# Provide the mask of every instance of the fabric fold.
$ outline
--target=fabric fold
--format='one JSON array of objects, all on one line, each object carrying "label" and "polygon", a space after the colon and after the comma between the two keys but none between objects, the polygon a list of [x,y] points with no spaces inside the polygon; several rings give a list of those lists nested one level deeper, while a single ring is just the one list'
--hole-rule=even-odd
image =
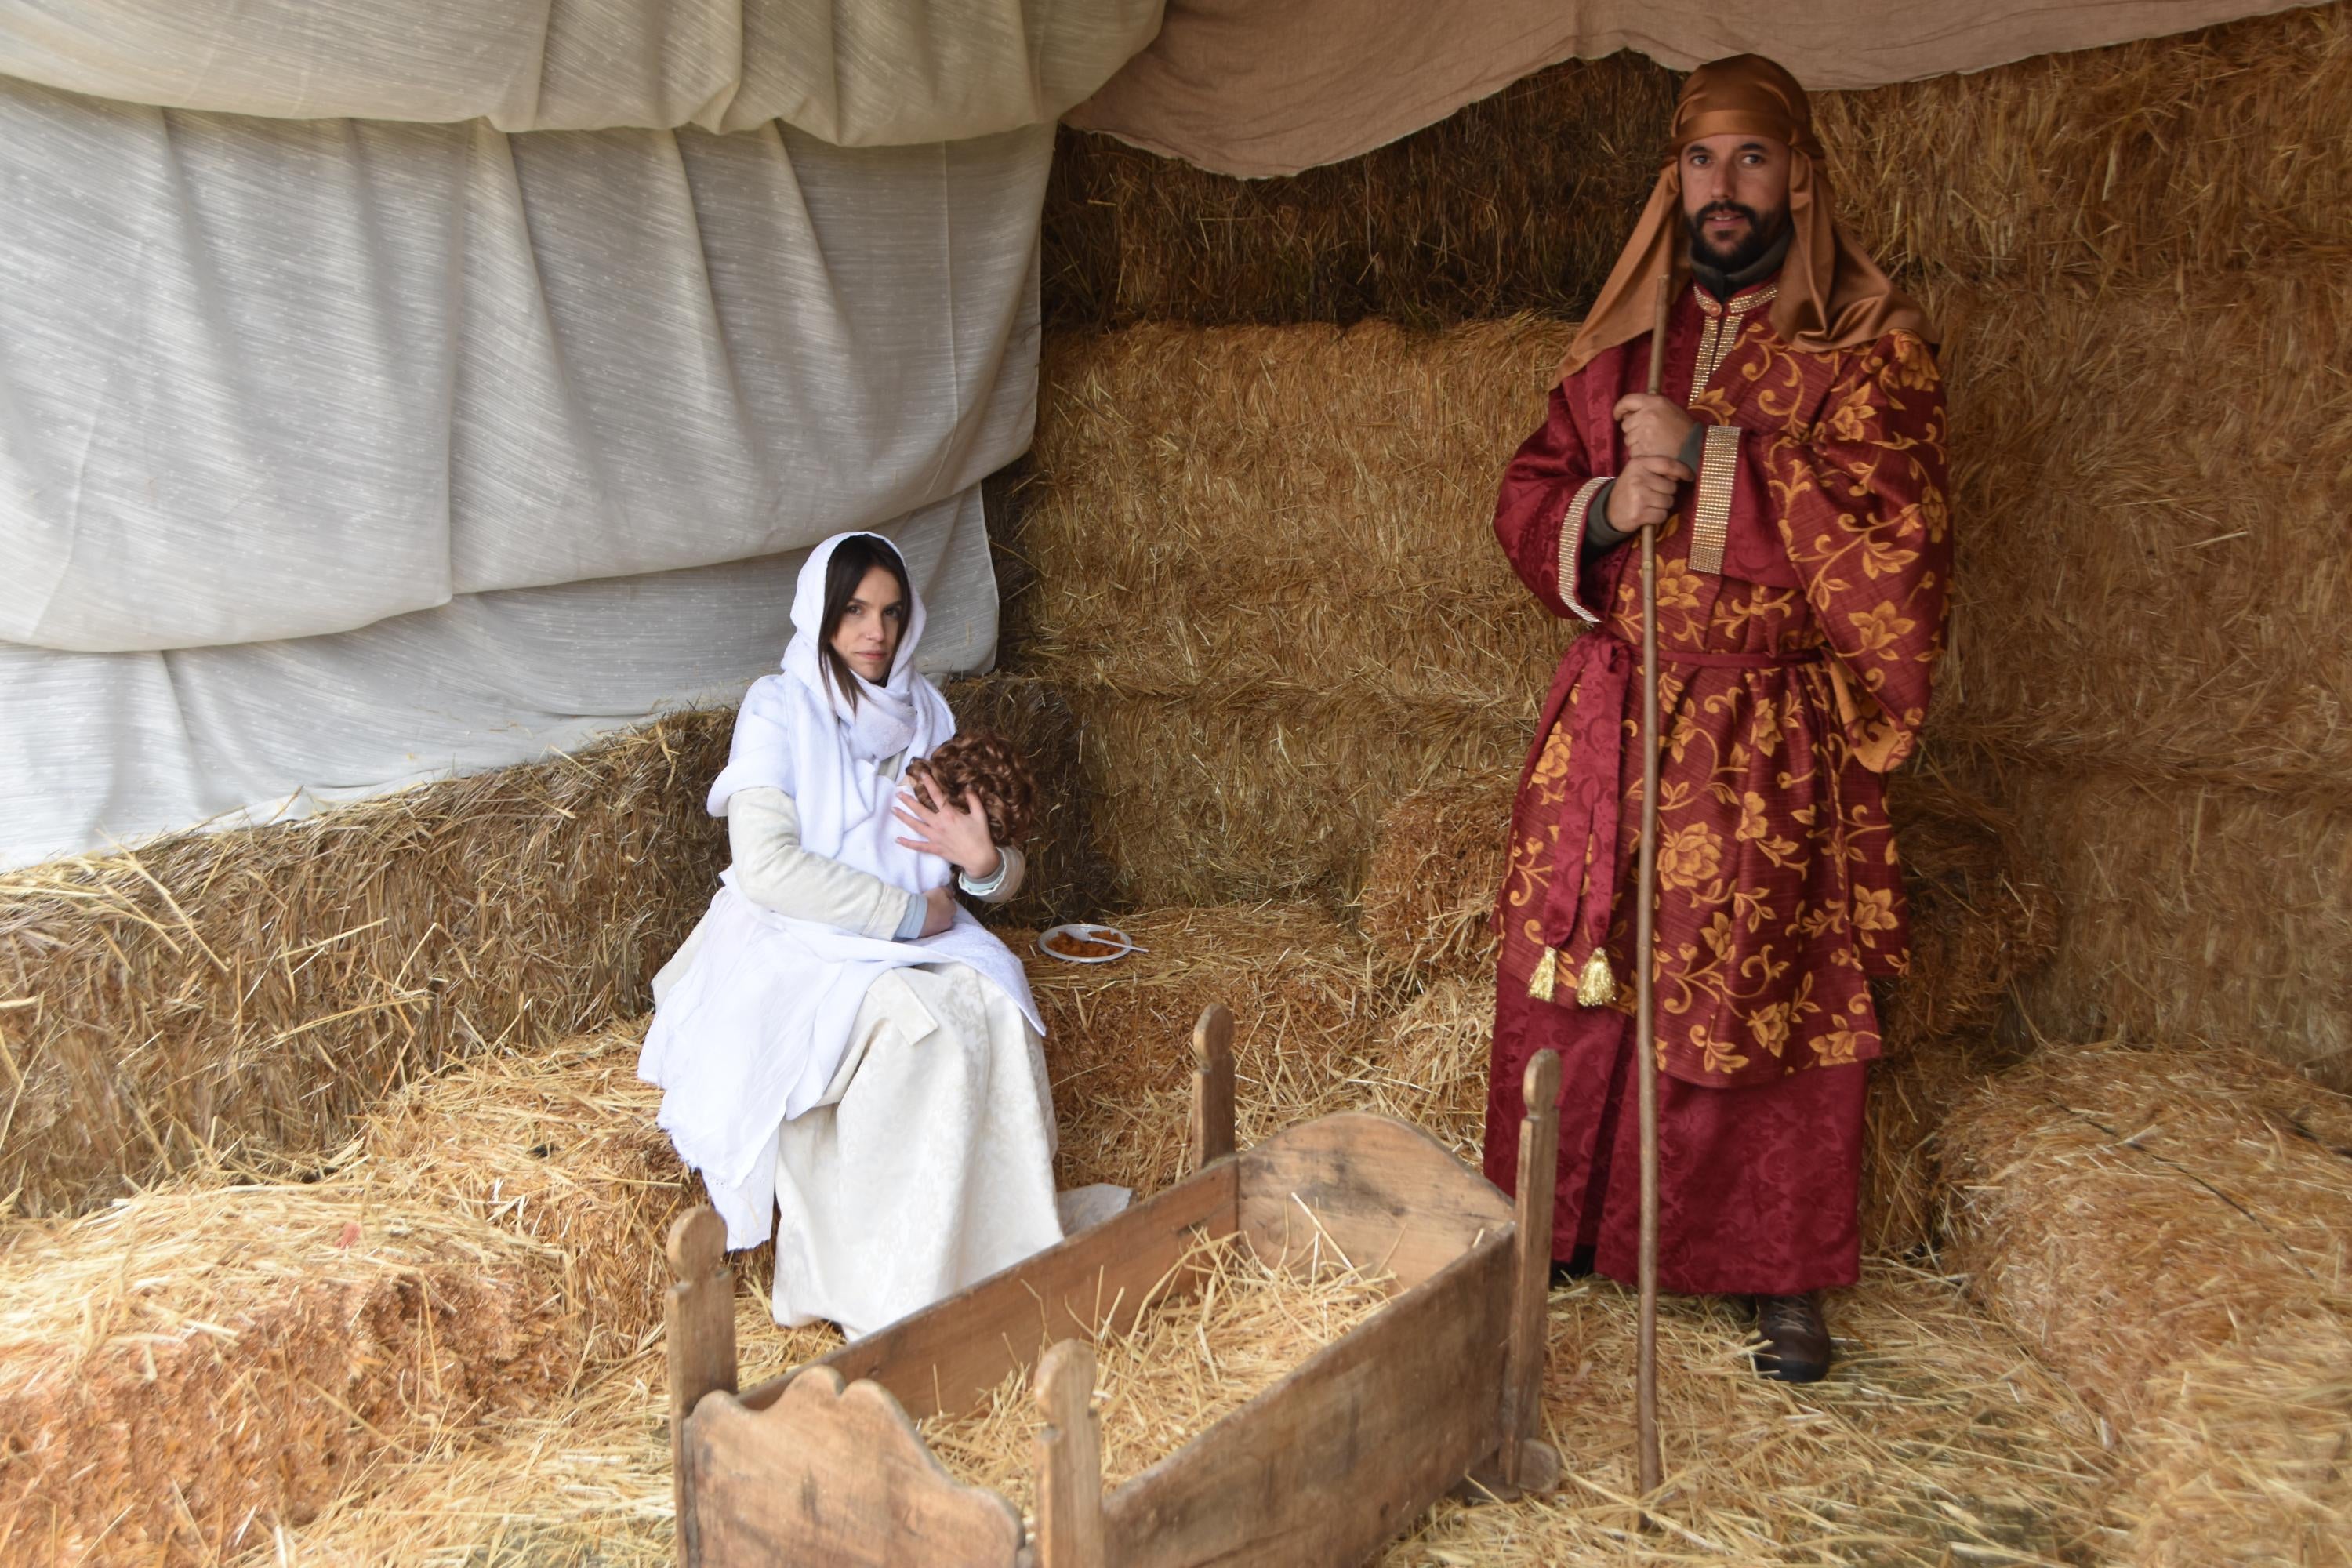
[{"label": "fabric fold", "polygon": [[1860,89],[1989,67],[2039,55],[2163,36],[2293,7],[2301,0],[2104,0],[2058,6],[2030,0],[1958,6],[1925,0],[1779,0],[1735,6],[1681,0],[1425,0],[1404,5],[1384,0],[1171,0],[1159,36],[1065,121],[1230,176],[1269,177],[1351,158],[1421,129],[1542,68],[1570,58],[1597,58],[1630,48],[1678,71],[1726,56],[1758,50],[1773,55],[1811,89]]},{"label": "fabric fold", "polygon": [[84,653],[181,649],[338,634],[478,594],[688,569],[793,552],[845,527],[877,526],[958,493],[1024,450],[1034,421],[1038,214],[1051,153],[1048,127],[940,146],[846,151],[778,126],[733,136],[646,131],[503,136],[486,127],[240,120],[140,109],[0,80],[0,188],[9,191],[10,243],[0,248],[0,640]]},{"label": "fabric fold", "polygon": [[908,144],[983,136],[1051,121],[1095,89],[1158,31],[1162,0],[865,0],[815,5],[800,0],[77,0],[70,5],[7,0],[0,4],[0,75],[135,103],[278,119],[357,118],[444,124],[482,118],[502,132],[693,127],[725,133],[778,120],[840,146]]}]

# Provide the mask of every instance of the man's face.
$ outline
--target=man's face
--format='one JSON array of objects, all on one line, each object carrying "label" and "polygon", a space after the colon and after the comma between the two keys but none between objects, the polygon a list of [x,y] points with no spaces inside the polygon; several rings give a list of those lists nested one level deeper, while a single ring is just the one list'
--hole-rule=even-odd
[{"label": "man's face", "polygon": [[1694,141],[1683,148],[1680,163],[1683,205],[1693,258],[1727,272],[1737,272],[1757,260],[1778,238],[1786,222],[1790,152],[1785,143],[1760,136],[1729,133]]}]

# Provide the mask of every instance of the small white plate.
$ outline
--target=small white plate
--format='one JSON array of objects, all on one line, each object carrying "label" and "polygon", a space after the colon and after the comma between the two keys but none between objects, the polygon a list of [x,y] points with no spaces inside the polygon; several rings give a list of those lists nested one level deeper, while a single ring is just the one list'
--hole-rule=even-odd
[{"label": "small white plate", "polygon": [[[1036,940],[1036,947],[1045,955],[1064,963],[1091,964],[1114,962],[1131,953],[1145,953],[1150,951],[1137,946],[1125,932],[1113,926],[1085,923],[1070,923],[1055,926],[1040,932]],[[1084,954],[1057,951],[1050,945],[1048,939],[1058,937],[1114,944],[1119,950],[1111,953]]]}]

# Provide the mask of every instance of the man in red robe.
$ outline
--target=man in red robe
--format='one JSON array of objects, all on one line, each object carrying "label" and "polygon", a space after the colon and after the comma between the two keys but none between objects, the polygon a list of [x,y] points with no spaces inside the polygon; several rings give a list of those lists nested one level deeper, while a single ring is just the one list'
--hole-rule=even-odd
[{"label": "man in red robe", "polygon": [[[1884,776],[1914,751],[1943,641],[1949,569],[1945,411],[1929,323],[1833,222],[1831,191],[1802,89],[1775,63],[1746,55],[1699,68],[1685,83],[1660,178],[1637,230],[1572,345],[1543,426],[1517,452],[1503,480],[1495,527],[1507,557],[1541,604],[1582,628],[1559,664],[1517,794],[1497,919],[1502,942],[1485,1163],[1490,1179],[1514,1186],[1523,1067],[1537,1050],[1557,1048],[1563,1065],[1554,1258],[1631,1281],[1636,1275],[1639,1201],[1632,933],[1642,788],[1640,529],[1656,530],[1662,751],[1654,959],[1661,1147],[1661,1288],[1756,1298],[1765,1373],[1806,1382],[1827,1371],[1831,1349],[1814,1291],[1854,1281],[1866,1065],[1882,1048],[1868,979],[1902,973],[1907,958],[1906,903],[1884,801]],[[1657,279],[1672,272],[1662,396],[1646,392]]]}]

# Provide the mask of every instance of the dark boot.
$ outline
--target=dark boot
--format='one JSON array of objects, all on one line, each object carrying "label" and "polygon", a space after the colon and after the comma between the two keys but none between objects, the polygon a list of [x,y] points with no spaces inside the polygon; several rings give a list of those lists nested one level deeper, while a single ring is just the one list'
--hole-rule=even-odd
[{"label": "dark boot", "polygon": [[1761,1376],[1789,1383],[1811,1383],[1826,1375],[1832,1362],[1832,1342],[1813,1293],[1754,1298],[1758,1332],[1764,1343],[1753,1352],[1754,1364]]},{"label": "dark boot", "polygon": [[1595,1248],[1591,1247],[1577,1247],[1568,1259],[1553,1259],[1550,1268],[1550,1280],[1553,1285],[1560,1285],[1591,1277],[1594,1271]]}]

